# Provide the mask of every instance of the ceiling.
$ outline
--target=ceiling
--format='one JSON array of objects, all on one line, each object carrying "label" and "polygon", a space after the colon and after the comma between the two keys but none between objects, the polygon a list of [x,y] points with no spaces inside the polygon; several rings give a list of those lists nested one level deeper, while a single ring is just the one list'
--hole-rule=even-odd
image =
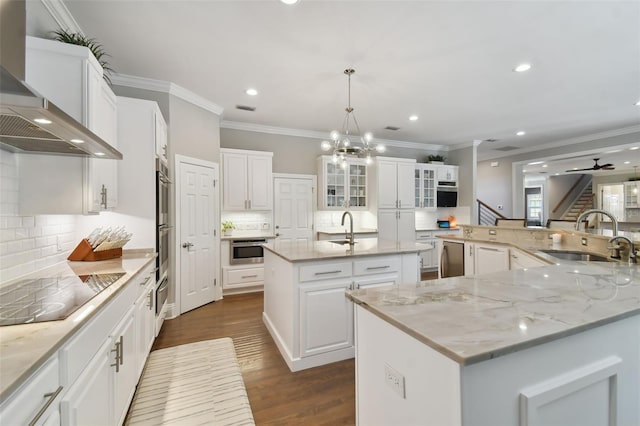
[{"label": "ceiling", "polygon": [[[246,1],[157,1],[65,0],[65,4],[86,35],[97,38],[111,56],[108,60],[116,72],[177,83],[224,108],[223,120],[270,126],[326,132],[341,126],[347,101],[347,79],[342,70],[351,66],[357,71],[352,78],[352,103],[362,131],[371,130],[377,139],[439,145],[465,144],[473,140],[498,139],[479,146],[485,157],[504,155],[504,147],[527,148],[640,124],[640,107],[633,105],[640,100],[640,1],[321,1],[303,0],[290,7],[276,0]],[[520,63],[531,63],[531,69],[523,74],[512,71]],[[254,113],[236,109],[237,105],[254,106]],[[247,87],[259,90],[257,97],[244,94]],[[387,125],[401,128],[397,131],[383,130]],[[411,114],[419,115],[418,121],[408,121]],[[525,136],[515,136],[522,129]]]}]

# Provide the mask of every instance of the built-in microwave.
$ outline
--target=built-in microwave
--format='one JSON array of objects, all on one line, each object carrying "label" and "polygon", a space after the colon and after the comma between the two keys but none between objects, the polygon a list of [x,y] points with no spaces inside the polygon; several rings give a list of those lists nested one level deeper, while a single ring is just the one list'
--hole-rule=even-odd
[{"label": "built-in microwave", "polygon": [[457,188],[447,187],[437,187],[436,207],[457,207],[457,201],[458,193]]},{"label": "built-in microwave", "polygon": [[266,239],[240,239],[236,240],[232,240],[230,244],[230,265],[241,264],[263,263],[264,259],[264,253],[262,245],[266,243]]}]

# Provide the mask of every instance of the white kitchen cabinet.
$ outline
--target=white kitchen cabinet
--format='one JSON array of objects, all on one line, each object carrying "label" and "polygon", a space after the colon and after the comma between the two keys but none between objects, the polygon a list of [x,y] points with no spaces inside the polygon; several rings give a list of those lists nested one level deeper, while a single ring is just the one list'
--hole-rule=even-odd
[{"label": "white kitchen cabinet", "polygon": [[382,240],[401,241],[415,241],[415,210],[385,209],[380,209],[378,212],[378,238]]},{"label": "white kitchen cabinet", "polygon": [[415,204],[414,197],[414,188],[415,160],[402,159],[382,157],[377,157],[375,166],[376,170],[377,207],[380,209],[413,209]]},{"label": "white kitchen cabinet", "polygon": [[438,165],[436,171],[437,169],[437,178],[438,182],[452,182],[456,184],[450,186],[457,186],[458,178],[458,166],[450,165]]},{"label": "white kitchen cabinet", "polygon": [[[88,48],[40,38],[26,37],[25,79],[28,84],[68,114],[113,146],[117,147],[117,111],[115,95],[103,78],[103,70]],[[77,173],[83,173],[83,181],[79,182],[70,181],[53,193],[40,184],[25,187],[34,201],[20,209],[26,213],[87,213],[116,208],[117,204],[117,160],[88,159],[78,158],[72,164],[67,165],[71,170],[59,168],[57,172],[75,179]],[[57,207],[61,198],[81,197],[81,201],[76,201]],[[25,155],[24,162],[30,162],[34,160]],[[83,188],[79,194],[75,193],[78,187]],[[55,162],[57,158],[52,156],[51,162]]]},{"label": "white kitchen cabinet", "polygon": [[169,159],[168,146],[168,137],[167,126],[166,122],[158,107],[154,114],[154,137],[155,141],[156,157],[166,164],[168,164]]},{"label": "white kitchen cabinet", "polygon": [[114,330],[111,335],[114,350],[119,350],[120,354],[115,361],[119,363],[119,367],[114,367],[113,374],[113,409],[115,424],[123,424],[129,405],[132,400],[139,377],[137,369],[136,342],[134,315],[135,309],[132,305],[120,323]]},{"label": "white kitchen cabinet", "polygon": [[[59,415],[58,407],[60,400],[59,396],[63,388],[60,384],[59,375],[59,366],[57,357],[53,356],[29,378],[22,384],[19,391],[13,396],[2,402],[0,413],[0,423],[8,425],[21,425],[32,424],[39,425],[48,424]],[[39,411],[48,405],[47,409],[38,417]]]},{"label": "white kitchen cabinet", "polygon": [[352,284],[350,279],[330,279],[315,283],[301,285],[299,290],[300,304],[300,356],[305,357],[331,351],[353,347],[353,305],[345,296],[345,292]]},{"label": "white kitchen cabinet", "polygon": [[273,153],[268,152],[227,149],[221,149],[223,176],[223,211],[241,211],[252,210],[271,211],[273,206],[272,193],[273,189],[272,174],[272,161]]},{"label": "white kitchen cabinet", "polygon": [[516,248],[509,248],[510,256],[510,269],[512,270],[525,269],[548,265],[548,263],[544,262],[536,257]]},{"label": "white kitchen cabinet", "polygon": [[135,304],[135,321],[136,333],[135,338],[136,342],[136,346],[135,350],[136,354],[136,378],[141,375],[148,355],[155,339],[155,274],[150,271],[146,281],[141,281],[141,287],[144,287]]},{"label": "white kitchen cabinet", "polygon": [[415,208],[426,209],[436,209],[436,167],[429,164],[415,164],[414,174],[415,202],[414,204]]},{"label": "white kitchen cabinet", "polygon": [[342,168],[339,162],[334,164],[331,156],[322,156],[317,159],[318,167],[319,186],[318,197],[318,208],[322,210],[332,210],[330,209],[342,210],[346,208],[353,210],[363,210],[368,207],[367,174],[367,166],[365,160],[355,158],[345,160],[346,167]]},{"label": "white kitchen cabinet", "polygon": [[421,269],[426,270],[431,269],[438,268],[439,264],[439,260],[438,253],[439,253],[438,246],[439,239],[435,237],[434,232],[432,231],[420,231],[415,233],[416,242],[427,245],[434,248],[420,252],[421,264]]},{"label": "white kitchen cabinet", "polygon": [[640,208],[640,181],[632,181],[628,182],[624,182],[624,190],[625,208]]},{"label": "white kitchen cabinet", "polygon": [[475,244],[475,275],[480,275],[489,273],[509,270],[509,248],[504,246],[498,246],[479,244]]},{"label": "white kitchen cabinet", "polygon": [[353,265],[353,283],[352,287],[355,289],[362,289],[393,285],[399,285],[402,273],[402,267],[400,259],[395,256],[388,256],[384,257],[376,257],[368,259],[366,258],[354,260]]}]

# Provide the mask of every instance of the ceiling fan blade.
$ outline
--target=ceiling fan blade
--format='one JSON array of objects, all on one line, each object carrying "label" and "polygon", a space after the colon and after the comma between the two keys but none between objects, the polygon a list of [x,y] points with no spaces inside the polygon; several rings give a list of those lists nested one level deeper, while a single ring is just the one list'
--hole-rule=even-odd
[{"label": "ceiling fan blade", "polygon": [[585,168],[583,169],[574,169],[564,171],[566,172],[570,172],[587,171],[592,171],[597,169],[591,168]]},{"label": "ceiling fan blade", "polygon": [[613,167],[613,164],[612,163],[608,163],[600,166],[597,166],[601,168]]},{"label": "ceiling fan blade", "polygon": [[603,166],[602,169],[605,170],[615,170],[615,167],[609,166]]}]

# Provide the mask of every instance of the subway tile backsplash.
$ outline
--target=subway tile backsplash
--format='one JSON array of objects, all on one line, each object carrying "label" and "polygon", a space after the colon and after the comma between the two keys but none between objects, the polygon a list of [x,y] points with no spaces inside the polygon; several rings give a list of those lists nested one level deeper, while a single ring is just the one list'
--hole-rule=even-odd
[{"label": "subway tile backsplash", "polygon": [[18,158],[16,154],[0,149],[0,281],[6,281],[64,261],[76,244],[75,237],[76,216],[70,215],[54,215],[20,216],[18,205]]}]

